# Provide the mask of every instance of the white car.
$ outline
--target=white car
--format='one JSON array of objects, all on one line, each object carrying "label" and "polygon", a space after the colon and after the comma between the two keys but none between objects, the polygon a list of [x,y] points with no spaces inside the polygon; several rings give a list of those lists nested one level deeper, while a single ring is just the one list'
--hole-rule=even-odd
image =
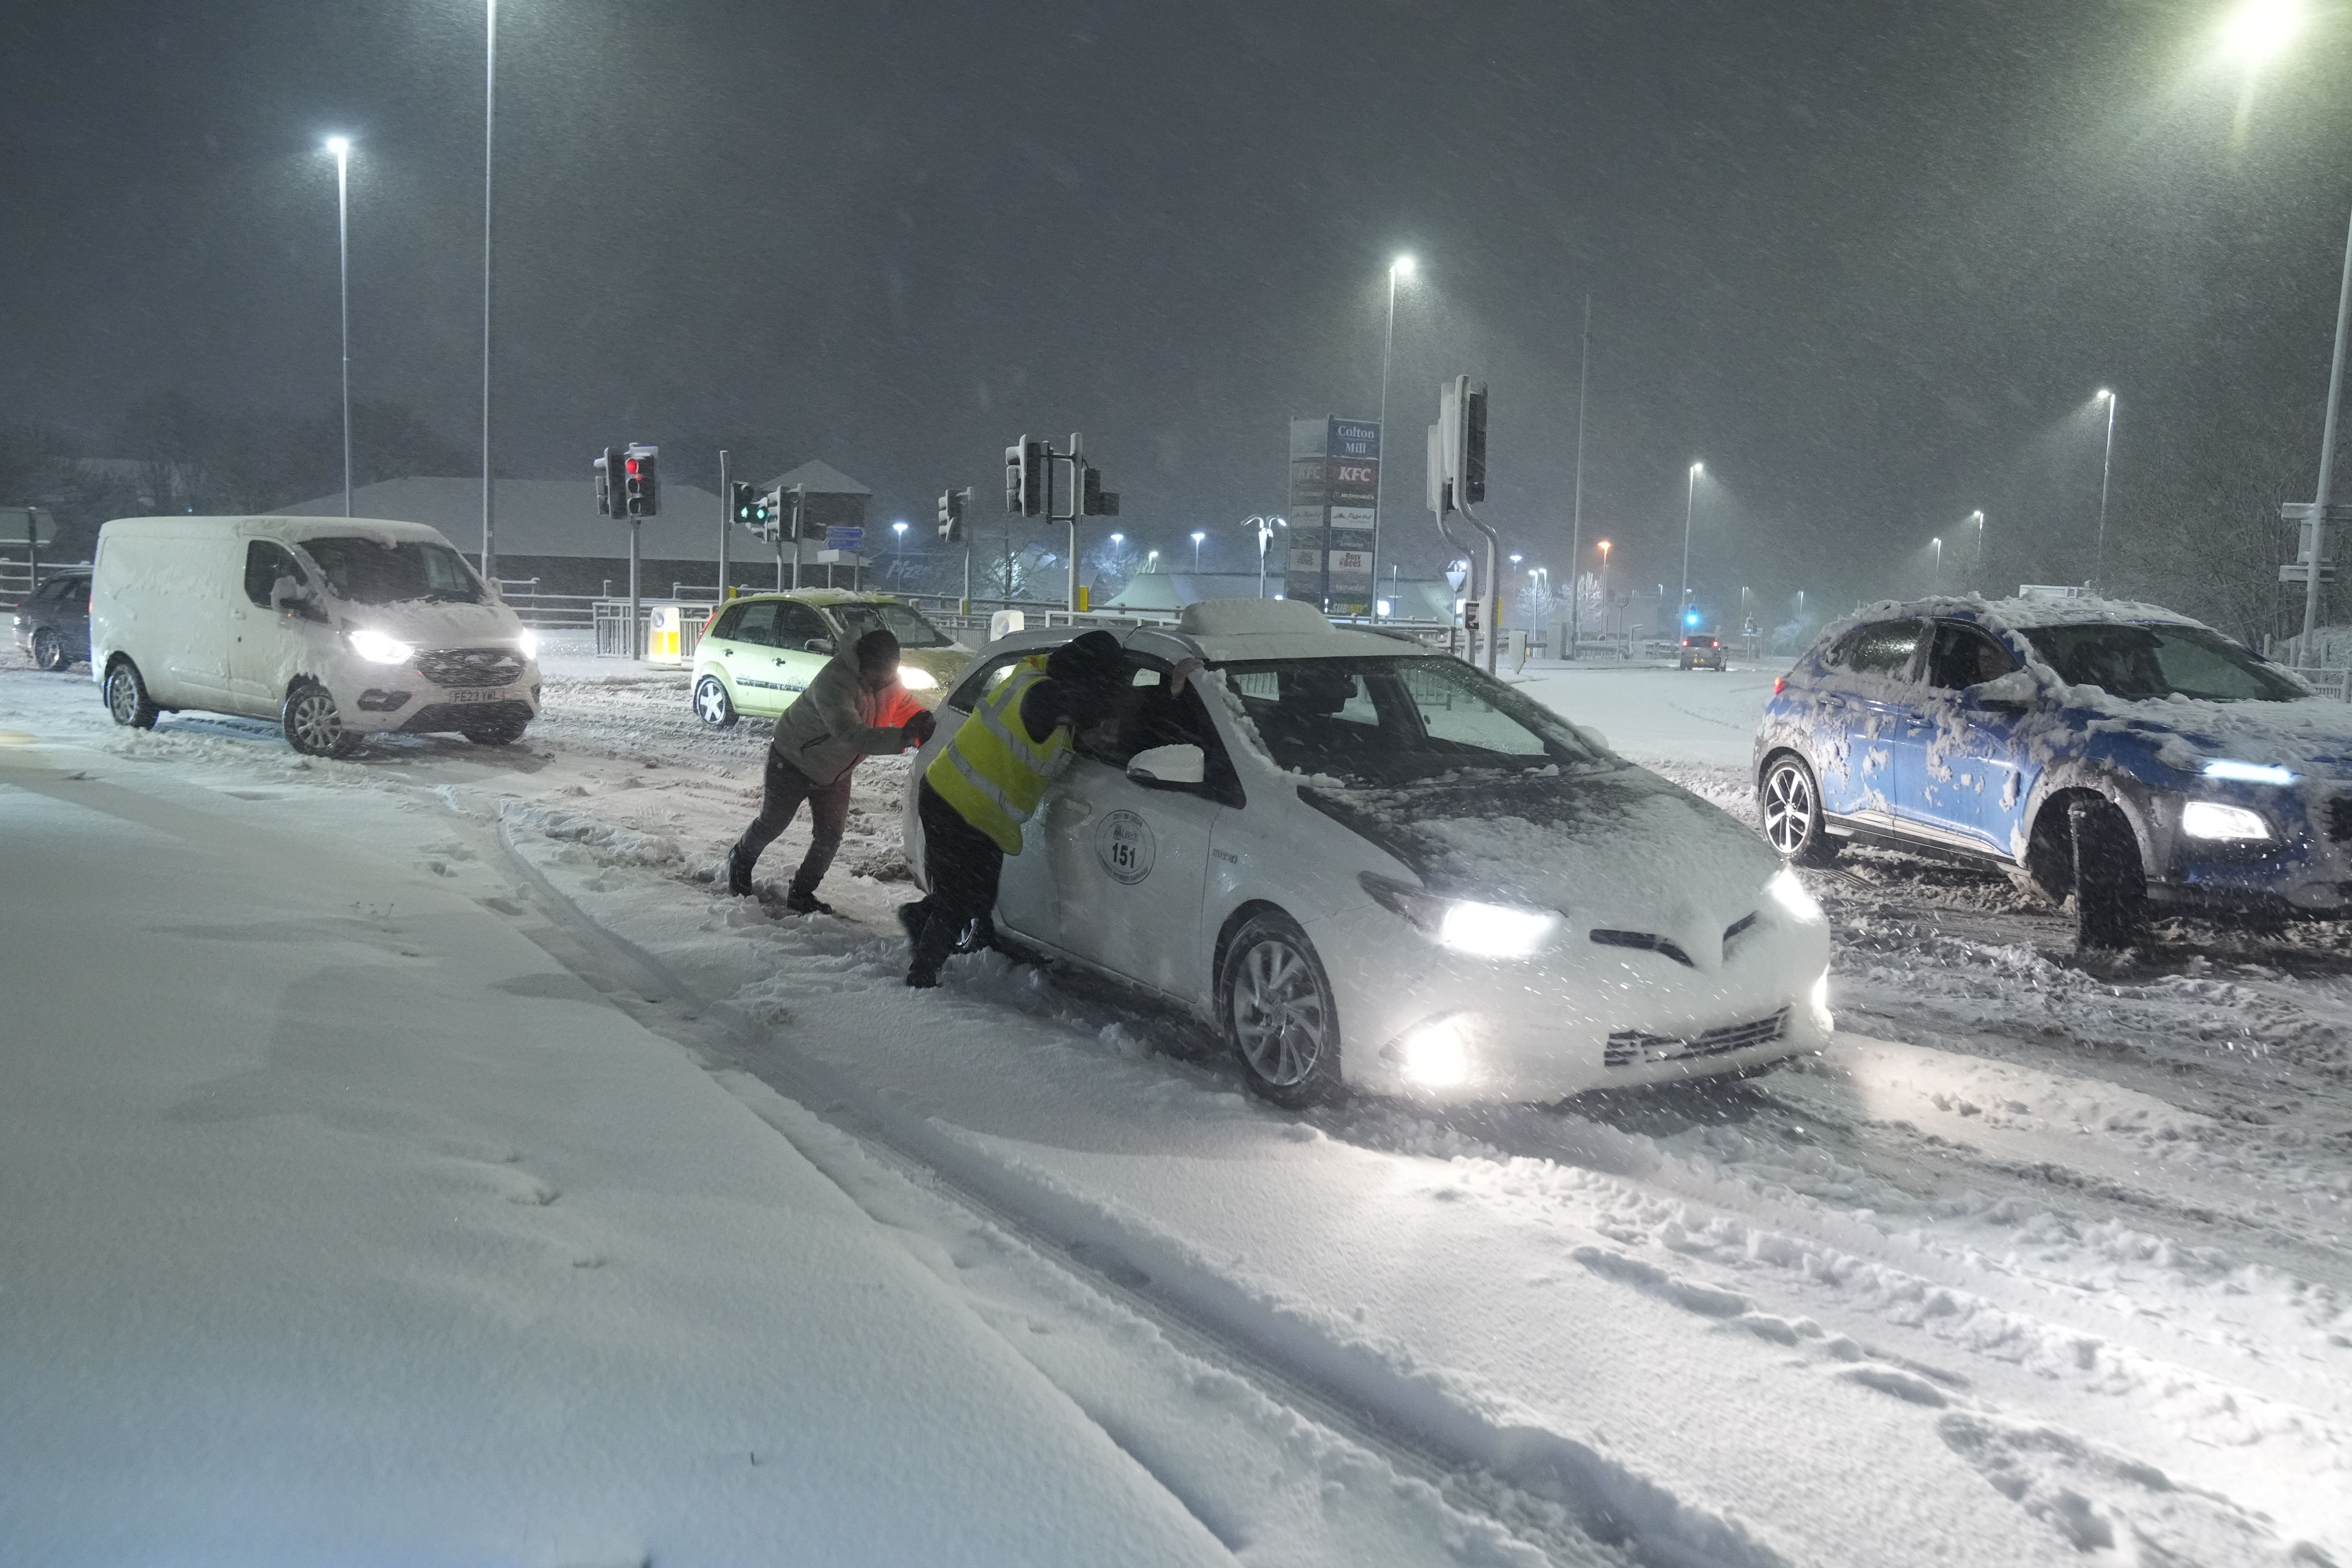
[{"label": "white car", "polygon": [[117,723],[152,728],[159,712],[192,709],[277,719],[295,749],[315,755],[345,755],[364,733],[457,731],[485,746],[514,743],[539,711],[541,682],[535,637],[438,531],[420,523],[348,517],[162,517],[110,520],[100,530],[90,597],[91,671]]},{"label": "white car", "polygon": [[[1246,599],[1192,605],[1176,628],[1127,632],[1132,690],[1116,720],[1087,734],[1006,861],[993,920],[999,940],[1151,992],[1223,1031],[1253,1089],[1283,1105],[1304,1105],[1349,1086],[1439,1099],[1552,1100],[1583,1090],[1754,1069],[1826,1042],[1828,930],[1820,908],[1762,838],[1719,809],[1610,752],[1604,742],[1466,664],[1391,634],[1335,627],[1310,605]],[[905,816],[908,858],[922,875],[915,782],[993,680],[1073,634],[1061,627],[992,642],[948,695],[910,780]],[[1205,662],[1206,675],[1171,693],[1171,670],[1188,658]]]}]

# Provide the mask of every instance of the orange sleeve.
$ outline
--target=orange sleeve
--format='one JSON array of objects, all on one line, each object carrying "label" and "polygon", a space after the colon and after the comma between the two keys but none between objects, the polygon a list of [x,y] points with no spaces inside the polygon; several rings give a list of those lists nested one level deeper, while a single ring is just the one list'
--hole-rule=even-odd
[{"label": "orange sleeve", "polygon": [[903,687],[895,683],[881,695],[876,726],[884,728],[902,727],[925,709]]}]

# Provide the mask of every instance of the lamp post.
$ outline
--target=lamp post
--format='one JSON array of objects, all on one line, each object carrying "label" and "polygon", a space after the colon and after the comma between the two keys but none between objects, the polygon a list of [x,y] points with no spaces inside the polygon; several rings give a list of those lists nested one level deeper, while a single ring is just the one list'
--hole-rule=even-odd
[{"label": "lamp post", "polygon": [[1931,545],[1934,552],[1934,563],[1931,583],[1931,592],[1940,593],[1940,574],[1943,542],[1940,537],[1931,538]]},{"label": "lamp post", "polygon": [[[1370,561],[1370,575],[1377,594],[1377,574],[1381,546],[1381,497],[1386,458],[1386,411],[1393,349],[1397,279],[1412,275],[1416,265],[1410,255],[1396,257],[1388,270],[1388,296],[1379,409],[1379,418],[1383,461],[1375,468],[1375,494],[1373,500],[1372,547]],[[1263,577],[1263,562],[1261,558],[1261,581]]]},{"label": "lamp post", "polygon": [[904,540],[908,525],[905,521],[897,521],[891,523],[895,537],[894,547],[898,559],[899,574],[903,579],[904,553]]},{"label": "lamp post", "polygon": [[1584,463],[1585,425],[1591,297],[1589,291],[1585,298],[1580,342],[1579,398],[1571,533],[1571,600],[1569,646],[1563,657],[1572,660],[1576,656],[1576,646],[1580,637],[1580,593],[1577,589],[1575,563],[1580,559],[1581,500]]},{"label": "lamp post", "polygon": [[338,203],[339,289],[341,345],[341,366],[343,441],[344,516],[352,517],[353,484],[350,383],[348,283],[348,160],[352,142],[346,136],[329,137],[324,147],[336,160]]},{"label": "lamp post", "polygon": [[1688,609],[1688,572],[1692,523],[1695,508],[1695,481],[1703,469],[1703,463],[1694,461],[1687,472],[1685,531],[1681,588],[1681,604],[1678,609],[1677,621],[1678,631]]},{"label": "lamp post", "polygon": [[2102,388],[2096,395],[2106,404],[2106,417],[2097,531],[2095,547],[2095,569],[2092,583],[2094,592],[2104,593],[2104,534],[2107,513],[2114,432],[2117,399],[2111,389]]},{"label": "lamp post", "polygon": [[1984,538],[1985,514],[1980,509],[1973,510],[1969,521],[1974,525],[1976,531],[1976,545],[1971,576],[1978,581],[1979,591],[1982,591],[1984,575]]},{"label": "lamp post", "polygon": [[1598,542],[1598,547],[1601,556],[1601,564],[1599,577],[1599,592],[1601,602],[1602,634],[1605,639],[1608,627],[1608,602],[1607,575],[1612,542],[1605,538]]},{"label": "lamp post", "polygon": [[482,382],[482,542],[480,557],[481,574],[495,592],[496,563],[492,427],[493,301],[492,238],[497,21],[497,0],[487,0],[485,104]]},{"label": "lamp post", "polygon": [[1148,551],[1145,571],[1150,572],[1156,572],[1156,564],[1160,552],[1155,549]]},{"label": "lamp post", "polygon": [[1265,598],[1265,567],[1267,552],[1274,529],[1277,527],[1286,527],[1286,520],[1277,517],[1260,515],[1244,520],[1242,526],[1246,529],[1255,529],[1258,547],[1258,598]]},{"label": "lamp post", "polygon": [[1195,555],[1194,563],[1194,572],[1197,576],[1201,570],[1201,549],[1207,534],[1202,531],[1193,531],[1190,536],[1194,547]]}]

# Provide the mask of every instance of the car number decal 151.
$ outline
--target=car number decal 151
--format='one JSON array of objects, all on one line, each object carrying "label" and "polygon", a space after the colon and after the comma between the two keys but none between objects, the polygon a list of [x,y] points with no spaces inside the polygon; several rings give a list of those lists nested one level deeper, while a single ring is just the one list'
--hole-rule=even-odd
[{"label": "car number decal 151", "polygon": [[1156,837],[1148,823],[1135,812],[1120,808],[1107,815],[1098,826],[1095,837],[1098,858],[1108,873],[1118,882],[1130,886],[1150,877],[1156,857]]}]

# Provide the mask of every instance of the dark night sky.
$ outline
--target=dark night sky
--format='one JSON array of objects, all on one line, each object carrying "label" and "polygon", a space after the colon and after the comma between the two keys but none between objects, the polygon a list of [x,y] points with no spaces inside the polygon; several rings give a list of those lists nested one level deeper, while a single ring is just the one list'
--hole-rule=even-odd
[{"label": "dark night sky", "polygon": [[[1387,522],[1426,562],[1438,555],[1421,495],[1421,438],[1441,375],[1467,371],[1493,385],[1493,515],[1531,558],[1565,567],[1580,298],[1595,294],[1585,537],[1612,534],[1629,576],[1675,580],[1685,465],[1706,459],[1694,581],[1847,595],[1907,585],[1927,538],[1985,506],[2002,575],[2080,579],[2097,487],[2097,440],[2084,402],[2103,383],[2122,392],[2114,528],[2184,506],[2247,460],[2249,427],[2285,427],[2293,468],[2251,476],[2280,500],[2309,492],[2352,169],[2352,17],[2322,13],[2252,92],[2205,56],[2219,4],[1677,0],[1643,4],[793,5],[505,0],[500,34],[500,471],[585,478],[587,456],[609,439],[736,447],[765,475],[819,455],[875,486],[878,517],[925,520],[939,488],[977,484],[990,528],[1004,443],[1076,429],[1127,503],[1126,531],[1165,548],[1203,526],[1243,564],[1242,516],[1281,505],[1287,416],[1376,410],[1385,266],[1401,250],[1422,262],[1399,300]],[[335,393],[334,205],[326,133],[352,134],[354,392],[405,401],[468,447],[478,419],[481,8],[477,1],[10,5],[4,11],[1,416],[101,434],[135,395],[173,385],[223,405],[313,416]]]}]

